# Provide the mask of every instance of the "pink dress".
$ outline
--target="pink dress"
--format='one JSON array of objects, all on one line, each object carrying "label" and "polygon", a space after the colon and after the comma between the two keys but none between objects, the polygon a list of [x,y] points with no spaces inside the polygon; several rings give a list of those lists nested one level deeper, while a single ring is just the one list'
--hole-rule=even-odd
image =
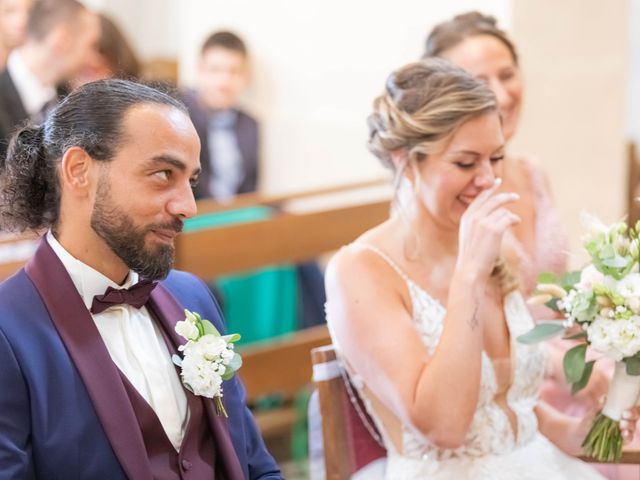
[{"label": "pink dress", "polygon": [[[528,174],[529,186],[534,198],[535,220],[535,237],[533,251],[528,251],[511,232],[505,238],[505,247],[517,261],[521,290],[526,297],[532,294],[536,287],[538,275],[543,272],[553,272],[560,275],[567,271],[569,252],[567,235],[558,212],[554,207],[550,190],[544,172],[528,158],[520,157],[507,160],[522,162],[523,170]],[[573,397],[563,379],[557,380],[549,378],[544,382],[540,392],[540,398],[560,411],[573,416],[583,416],[587,409],[583,402]],[[640,467],[632,465],[598,465],[598,470],[612,480],[628,480],[640,478]],[[553,318],[555,314],[546,306],[530,306],[531,314],[536,321]],[[558,339],[555,343],[569,349],[572,344]],[[603,361],[599,361],[599,366],[613,372],[613,365],[605,365]]]}]

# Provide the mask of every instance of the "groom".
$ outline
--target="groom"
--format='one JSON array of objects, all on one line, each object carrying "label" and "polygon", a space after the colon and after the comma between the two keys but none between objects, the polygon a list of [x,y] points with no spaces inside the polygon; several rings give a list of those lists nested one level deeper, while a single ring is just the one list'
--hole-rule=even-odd
[{"label": "groom", "polygon": [[198,137],[182,104],[155,89],[127,81],[109,80],[88,84],[70,94],[41,127],[25,127],[14,135],[6,160],[0,168],[0,229],[48,231],[28,265],[0,286],[0,479],[150,480],[155,479],[281,479],[279,469],[266,450],[245,402],[243,386],[235,378],[223,384],[223,401],[229,418],[218,416],[212,400],[194,395],[183,387],[171,357],[181,342],[173,328],[183,318],[185,308],[199,313],[222,329],[221,315],[206,286],[190,274],[171,270],[174,254],[174,241],[185,219],[197,213],[192,188],[200,171]]}]

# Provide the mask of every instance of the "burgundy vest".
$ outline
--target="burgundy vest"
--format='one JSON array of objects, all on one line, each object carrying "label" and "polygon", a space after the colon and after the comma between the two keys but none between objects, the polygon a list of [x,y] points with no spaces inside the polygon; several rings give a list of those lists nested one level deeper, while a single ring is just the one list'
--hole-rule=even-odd
[{"label": "burgundy vest", "polygon": [[[179,453],[176,451],[166,434],[155,412],[129,381],[123,373],[119,371],[124,386],[136,416],[143,438],[153,477],[157,480],[178,480],[191,479],[196,480],[223,479],[221,469],[216,467],[216,450],[206,413],[201,398],[185,390],[188,403],[189,413],[189,418]],[[170,355],[178,353],[175,347],[154,314],[147,304],[147,309],[156,322],[162,333]]]}]

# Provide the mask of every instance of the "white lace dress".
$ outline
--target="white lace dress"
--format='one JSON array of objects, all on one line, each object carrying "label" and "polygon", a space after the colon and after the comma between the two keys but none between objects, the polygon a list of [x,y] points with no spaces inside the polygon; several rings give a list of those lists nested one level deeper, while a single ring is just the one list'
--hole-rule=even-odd
[{"label": "white lace dress", "polygon": [[[514,339],[530,329],[533,323],[525,303],[519,292],[515,291],[504,298],[505,315],[511,338],[511,363],[513,374],[506,382],[498,377],[492,360],[483,351],[480,393],[477,408],[463,445],[455,450],[441,449],[432,444],[423,436],[407,426],[402,426],[401,448],[397,450],[367,397],[362,378],[352,374],[352,379],[369,410],[371,416],[380,432],[388,453],[385,476],[387,480],[427,479],[431,480],[458,479],[485,480],[530,479],[559,480],[576,479],[587,480],[604,478],[587,464],[565,454],[538,432],[536,415],[533,411],[544,372],[544,356],[541,348],[522,345]],[[435,350],[441,335],[446,311],[444,307],[404,274],[396,264],[382,252],[368,245],[366,246],[383,257],[405,280],[411,297],[415,325],[430,354]],[[515,436],[506,408],[510,410],[517,423]],[[334,345],[340,353],[338,340],[333,336]],[[502,403],[496,401],[501,395]]]}]

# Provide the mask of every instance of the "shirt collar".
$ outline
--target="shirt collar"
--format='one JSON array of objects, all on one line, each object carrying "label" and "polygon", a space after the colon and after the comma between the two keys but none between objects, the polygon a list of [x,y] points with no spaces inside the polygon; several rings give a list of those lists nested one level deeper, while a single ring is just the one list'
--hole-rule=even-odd
[{"label": "shirt collar", "polygon": [[19,50],[14,50],[9,55],[7,62],[7,69],[9,73],[27,113],[31,116],[39,114],[47,103],[54,99],[57,93],[55,87],[45,85],[38,79],[28,67],[21,55]]},{"label": "shirt collar", "polygon": [[138,282],[139,278],[138,274],[134,271],[130,270],[124,285],[119,285],[112,281],[101,273],[72,256],[57,240],[53,235],[51,231],[46,234],[46,238],[49,244],[63,264],[80,295],[87,309],[90,309],[95,295],[102,295],[109,286],[115,289],[127,288]]}]

